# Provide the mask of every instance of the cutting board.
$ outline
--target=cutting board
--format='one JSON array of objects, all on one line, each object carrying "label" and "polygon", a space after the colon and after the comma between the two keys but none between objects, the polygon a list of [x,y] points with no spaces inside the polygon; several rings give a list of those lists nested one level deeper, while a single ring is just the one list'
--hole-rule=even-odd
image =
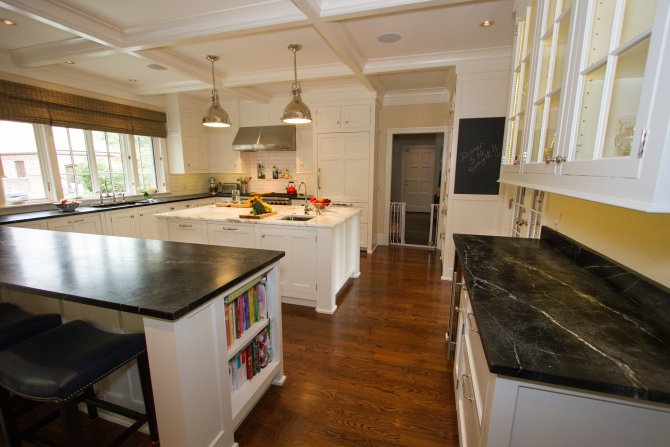
[{"label": "cutting board", "polygon": [[240,213],[239,218],[246,219],[262,219],[267,218],[273,216],[277,214],[277,212],[269,212],[271,213],[266,213],[258,215],[245,214],[241,214]]},{"label": "cutting board", "polygon": [[224,207],[243,208],[250,208],[252,204],[244,203],[238,203],[240,204],[234,203],[224,203],[218,202],[214,204],[218,207]]}]

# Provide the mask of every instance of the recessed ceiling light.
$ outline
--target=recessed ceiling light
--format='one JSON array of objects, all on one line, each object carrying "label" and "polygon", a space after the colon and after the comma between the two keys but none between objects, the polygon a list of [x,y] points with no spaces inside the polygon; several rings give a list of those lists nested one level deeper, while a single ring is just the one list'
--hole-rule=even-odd
[{"label": "recessed ceiling light", "polygon": [[75,61],[71,60],[67,60],[63,62],[66,64],[72,65],[75,64]]},{"label": "recessed ceiling light", "polygon": [[495,21],[491,20],[485,20],[480,23],[481,28],[482,27],[486,27],[485,28],[493,26],[495,23]]},{"label": "recessed ceiling light", "polygon": [[3,24],[9,26],[15,26],[16,24],[17,23],[12,20],[7,18],[4,18],[0,19]]},{"label": "recessed ceiling light", "polygon": [[164,66],[157,64],[153,63],[146,66],[149,68],[155,70],[166,70],[168,69]]},{"label": "recessed ceiling light", "polygon": [[379,42],[384,43],[394,43],[399,41],[403,37],[399,34],[395,33],[384,33],[386,34],[379,35],[377,39]]}]

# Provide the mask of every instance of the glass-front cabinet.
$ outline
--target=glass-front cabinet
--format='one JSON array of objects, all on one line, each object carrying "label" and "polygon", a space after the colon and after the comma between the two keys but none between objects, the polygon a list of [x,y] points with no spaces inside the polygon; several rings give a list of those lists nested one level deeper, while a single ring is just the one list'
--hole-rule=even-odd
[{"label": "glass-front cabinet", "polygon": [[[661,0],[537,0],[516,3],[517,29],[513,79],[507,127],[505,156],[500,176],[503,182],[650,212],[670,212],[670,135],[667,131],[670,113],[670,86],[670,67],[668,10],[670,1]],[[525,30],[528,42],[518,36]],[[531,94],[524,98],[524,89],[529,87]],[[537,30],[535,38],[527,32],[533,29]],[[522,65],[530,60],[531,71]]]}]

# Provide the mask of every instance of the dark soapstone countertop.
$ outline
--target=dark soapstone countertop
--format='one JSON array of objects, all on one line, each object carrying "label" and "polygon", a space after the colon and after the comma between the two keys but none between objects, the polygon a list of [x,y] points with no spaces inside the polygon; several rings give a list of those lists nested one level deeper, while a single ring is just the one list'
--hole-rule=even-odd
[{"label": "dark soapstone countertop", "polygon": [[[56,208],[53,204],[50,209],[40,211],[22,212],[0,215],[0,225],[32,221],[42,219],[46,219],[64,217],[71,217],[79,215],[124,209],[149,206],[212,197],[208,194],[193,194],[195,195],[177,196],[168,196],[159,198],[155,198],[152,202],[141,202],[146,199],[140,199],[137,201],[130,200],[127,202],[119,202],[113,206],[97,207],[81,205],[73,212],[64,212]],[[106,204],[109,198],[105,198]]]},{"label": "dark soapstone countertop", "polygon": [[[649,308],[643,297],[634,298],[621,292],[612,284],[566,255],[566,245],[557,248],[541,240],[457,234],[454,239],[490,371],[495,374],[578,388],[656,402],[670,403],[670,327],[666,324],[668,304]],[[670,294],[660,286],[654,288],[657,299],[662,295],[667,304]]]},{"label": "dark soapstone countertop", "polygon": [[5,227],[0,227],[0,289],[5,288],[168,320],[175,320],[218,295],[226,289],[284,257],[284,252],[130,238]]}]

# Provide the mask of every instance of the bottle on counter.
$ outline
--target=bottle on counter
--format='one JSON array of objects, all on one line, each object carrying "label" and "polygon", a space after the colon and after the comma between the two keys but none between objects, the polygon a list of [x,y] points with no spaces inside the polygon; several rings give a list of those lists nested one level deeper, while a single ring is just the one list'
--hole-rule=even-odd
[{"label": "bottle on counter", "polygon": [[257,161],[257,178],[260,179],[264,179],[265,177],[264,171],[264,167],[261,161]]},{"label": "bottle on counter", "polygon": [[283,178],[285,179],[289,179],[290,177],[288,168],[285,168],[283,171]]},{"label": "bottle on counter", "polygon": [[272,170],[273,179],[278,179],[279,177],[279,169],[275,166],[273,166],[273,172]]}]

